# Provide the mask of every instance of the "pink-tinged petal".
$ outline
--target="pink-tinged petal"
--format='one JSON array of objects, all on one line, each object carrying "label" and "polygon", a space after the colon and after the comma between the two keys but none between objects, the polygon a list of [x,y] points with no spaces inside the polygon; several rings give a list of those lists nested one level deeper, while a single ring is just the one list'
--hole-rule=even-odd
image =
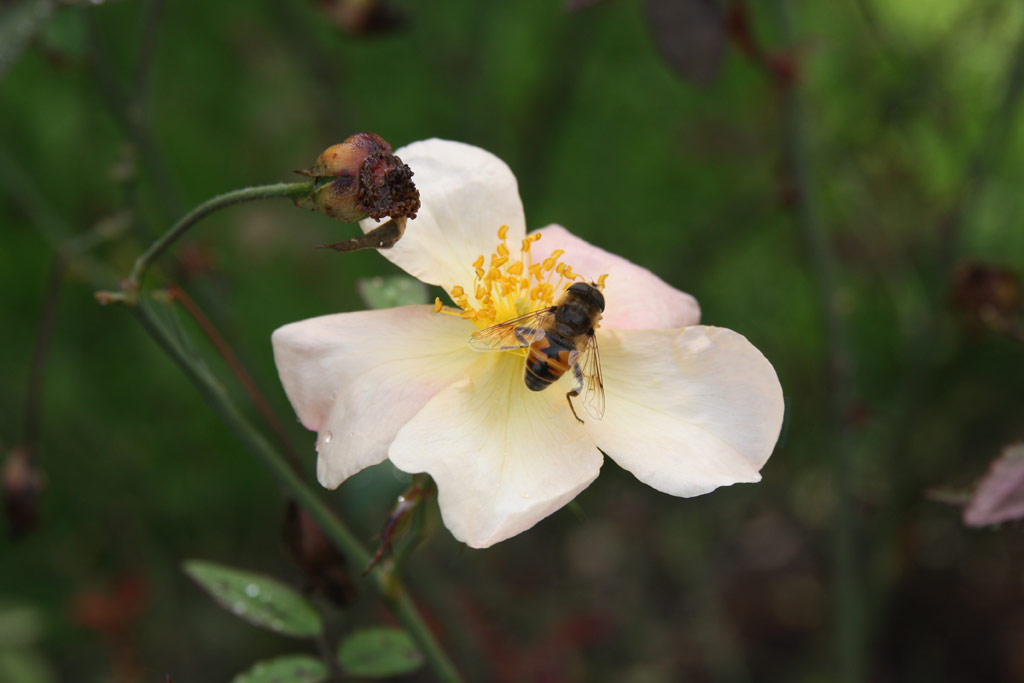
[{"label": "pink-tinged petal", "polygon": [[454,536],[472,547],[484,548],[526,530],[567,503],[597,477],[603,458],[584,429],[576,422],[566,406],[564,393],[557,386],[537,393],[527,389],[523,380],[523,358],[516,354],[492,353],[482,354],[463,379],[438,393],[420,412],[399,431],[388,454],[394,465],[407,472],[428,472],[437,483],[439,504],[444,522]]},{"label": "pink-tinged petal", "polygon": [[[488,151],[464,143],[430,138],[399,149],[395,153],[413,170],[415,183],[420,193],[421,207],[415,219],[408,222],[404,236],[395,246],[379,252],[410,274],[427,283],[441,286],[449,291],[456,284],[471,292],[475,276],[472,264],[479,255],[490,256],[498,242],[497,231],[503,225],[509,225],[508,244],[517,246],[525,234],[525,221],[516,179],[506,164]],[[359,223],[365,233],[379,225],[373,218]]]},{"label": "pink-tinged petal", "polygon": [[970,526],[984,526],[1003,523],[1024,518],[1024,443],[1017,443],[1006,447],[997,459],[993,461],[988,472],[978,483],[975,491],[963,514],[964,523]]},{"label": "pink-tinged petal", "polygon": [[700,321],[700,308],[694,297],[671,286],[647,269],[580,239],[561,226],[552,225],[537,231],[544,236],[532,247],[535,263],[557,249],[565,250],[562,260],[572,267],[573,271],[593,280],[604,274],[608,274],[604,293],[606,308],[601,324],[603,328],[626,329],[652,329],[675,328],[697,325]]},{"label": "pink-tinged petal", "polygon": [[284,389],[303,425],[318,432],[318,478],[322,485],[333,489],[352,474],[386,459],[387,449],[395,434],[439,391],[458,379],[479,356],[467,348],[467,340],[475,327],[461,318],[433,313],[430,306],[408,306],[396,308],[329,315],[290,324],[276,330],[272,336],[275,360]]},{"label": "pink-tinged petal", "polygon": [[761,353],[740,334],[722,328],[695,326],[678,330],[598,331],[607,400],[606,413],[601,421],[588,420],[585,426],[603,451],[640,480],[661,491],[678,496],[696,496],[733,483],[760,481],[759,471],[772,452],[782,424],[783,396],[774,368]]}]

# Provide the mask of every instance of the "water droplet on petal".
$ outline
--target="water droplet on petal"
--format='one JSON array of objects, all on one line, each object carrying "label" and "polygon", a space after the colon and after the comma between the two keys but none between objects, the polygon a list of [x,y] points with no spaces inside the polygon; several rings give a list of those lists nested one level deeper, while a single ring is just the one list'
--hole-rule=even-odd
[{"label": "water droplet on petal", "polygon": [[328,431],[323,434],[322,440],[324,444],[329,443],[331,442],[333,438],[333,433],[330,431]]}]

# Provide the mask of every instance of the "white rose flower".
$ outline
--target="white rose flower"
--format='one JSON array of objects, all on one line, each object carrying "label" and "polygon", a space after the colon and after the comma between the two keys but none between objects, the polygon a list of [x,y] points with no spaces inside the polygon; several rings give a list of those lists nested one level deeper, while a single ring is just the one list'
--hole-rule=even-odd
[{"label": "white rose flower", "polygon": [[[388,459],[406,473],[428,472],[436,482],[443,521],[456,538],[473,547],[484,548],[522,532],[566,504],[597,478],[605,454],[646,484],[670,495],[692,497],[738,482],[756,482],[778,439],[783,413],[783,393],[771,363],[739,333],[699,324],[699,308],[694,298],[669,286],[649,271],[592,245],[554,224],[528,235],[516,181],[508,167],[493,154],[466,144],[434,139],[414,143],[395,152],[413,169],[423,205],[397,245],[381,254],[424,283],[443,287],[462,311],[424,305],[329,315],[286,325],[273,333],[274,355],[284,388],[303,425],[317,432],[318,480],[332,489],[360,470]],[[474,331],[549,305],[581,274],[602,283],[606,306],[597,331],[606,398],[604,418],[577,421],[566,401],[572,372],[545,391],[531,392],[524,383],[524,350],[478,353],[467,345]],[[365,232],[376,226],[370,218],[361,225]]]}]

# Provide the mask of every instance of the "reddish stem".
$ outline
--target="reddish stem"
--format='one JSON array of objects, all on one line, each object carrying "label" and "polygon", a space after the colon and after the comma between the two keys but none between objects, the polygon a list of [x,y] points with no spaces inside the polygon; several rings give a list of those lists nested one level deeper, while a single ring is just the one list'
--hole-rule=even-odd
[{"label": "reddish stem", "polygon": [[296,472],[301,472],[300,466],[301,462],[288,440],[284,430],[267,400],[250,374],[238,358],[228,343],[191,297],[175,283],[168,283],[166,289],[171,298],[179,303],[200,327],[236,377],[270,428],[282,449],[288,456]]},{"label": "reddish stem", "polygon": [[786,90],[796,85],[800,77],[800,63],[794,51],[781,51],[770,53],[765,49],[753,31],[749,18],[749,12],[745,0],[736,0],[726,11],[726,33],[736,48],[756,66],[764,70],[780,90]]}]

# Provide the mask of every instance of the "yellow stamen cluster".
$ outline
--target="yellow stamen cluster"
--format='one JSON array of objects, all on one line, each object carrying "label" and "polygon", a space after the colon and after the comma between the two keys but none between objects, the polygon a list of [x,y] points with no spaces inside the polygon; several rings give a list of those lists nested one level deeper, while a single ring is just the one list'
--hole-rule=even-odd
[{"label": "yellow stamen cluster", "polygon": [[[470,320],[481,329],[530,312],[554,305],[563,292],[573,281],[586,279],[560,260],[565,251],[556,248],[547,258],[535,263],[531,251],[531,245],[542,237],[538,232],[521,240],[518,259],[512,260],[507,243],[508,225],[503,225],[497,232],[499,240],[494,253],[487,260],[482,254],[474,261],[475,277],[471,291],[466,291],[462,286],[455,286],[449,294],[462,311],[443,311]],[[442,302],[436,298],[434,306],[435,312],[442,312]],[[596,283],[603,288],[606,275],[602,275]]]}]

